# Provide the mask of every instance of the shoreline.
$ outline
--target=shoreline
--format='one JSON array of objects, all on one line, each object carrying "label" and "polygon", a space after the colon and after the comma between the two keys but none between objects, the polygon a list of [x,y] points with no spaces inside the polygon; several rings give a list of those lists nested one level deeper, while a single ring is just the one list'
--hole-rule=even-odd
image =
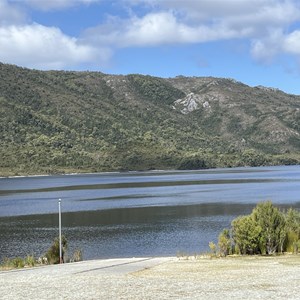
[{"label": "shoreline", "polygon": [[228,167],[204,168],[206,169],[187,169],[183,170],[175,169],[166,169],[144,170],[139,170],[135,171],[131,170],[125,171],[114,171],[92,172],[78,172],[62,173],[44,174],[12,175],[4,176],[0,176],[0,179],[4,179],[25,178],[45,177],[60,176],[65,176],[88,175],[103,175],[108,174],[106,175],[115,174],[131,174],[154,173],[163,173],[174,172],[178,173],[191,172],[203,172],[207,171],[207,172],[215,170],[232,170],[257,169],[267,168],[284,167],[295,167],[300,166],[297,164],[295,165],[275,165],[253,166],[255,167],[250,166]]},{"label": "shoreline", "polygon": [[195,254],[188,254],[164,256],[147,256],[125,257],[117,257],[101,258],[85,259],[80,261],[72,262],[68,262],[60,264],[43,264],[32,266],[26,266],[22,268],[13,268],[6,270],[2,269],[0,264],[0,275],[5,272],[16,271],[22,271],[31,270],[39,268],[71,266],[74,265],[95,264],[107,262],[118,262],[123,261],[130,262],[151,260],[156,260],[164,262],[167,261],[186,261],[191,262],[212,261],[219,262],[217,261],[228,260],[226,261],[233,260],[247,261],[260,260],[280,260],[293,259],[298,260],[300,267],[300,252],[298,253],[285,252],[281,254],[265,255],[257,254],[253,255],[249,255],[235,254],[224,256],[226,257],[212,255],[208,252],[203,253]]}]

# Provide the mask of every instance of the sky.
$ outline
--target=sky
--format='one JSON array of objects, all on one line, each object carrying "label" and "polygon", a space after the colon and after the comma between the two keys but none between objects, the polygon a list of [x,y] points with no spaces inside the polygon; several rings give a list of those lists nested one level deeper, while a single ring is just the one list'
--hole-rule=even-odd
[{"label": "sky", "polygon": [[161,77],[190,76],[209,76],[235,79],[251,86],[260,85],[277,88],[291,94],[300,95],[300,0],[294,0],[0,0],[0,62],[12,64],[33,69],[52,70],[98,71],[110,74],[129,74],[136,73]]}]

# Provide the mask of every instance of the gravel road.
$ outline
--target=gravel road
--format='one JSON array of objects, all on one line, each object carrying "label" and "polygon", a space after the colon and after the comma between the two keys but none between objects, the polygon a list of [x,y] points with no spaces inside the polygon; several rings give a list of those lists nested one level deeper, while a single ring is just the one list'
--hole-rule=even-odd
[{"label": "gravel road", "polygon": [[138,258],[85,261],[77,263],[39,267],[35,268],[0,272],[0,299],[120,299],[238,299],[300,299],[300,256],[285,255],[276,257],[234,257],[219,259],[200,258],[196,259],[192,258]]}]

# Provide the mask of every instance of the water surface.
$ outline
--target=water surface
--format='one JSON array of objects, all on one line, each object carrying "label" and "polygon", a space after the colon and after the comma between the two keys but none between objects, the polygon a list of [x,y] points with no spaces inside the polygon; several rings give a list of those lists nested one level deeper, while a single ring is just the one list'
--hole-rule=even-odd
[{"label": "water surface", "polygon": [[88,174],[52,176],[41,176],[0,179],[0,258],[7,257],[24,256],[31,253],[39,256],[47,250],[57,233],[58,215],[58,198],[62,199],[63,221],[63,231],[70,244],[69,255],[77,248],[83,250],[85,259],[116,257],[174,255],[178,252],[196,253],[207,251],[209,241],[216,240],[219,233],[224,227],[229,227],[232,220],[239,215],[250,213],[253,207],[260,201],[271,200],[279,206],[300,208],[300,166],[282,167],[221,169],[198,171],[170,171]]}]

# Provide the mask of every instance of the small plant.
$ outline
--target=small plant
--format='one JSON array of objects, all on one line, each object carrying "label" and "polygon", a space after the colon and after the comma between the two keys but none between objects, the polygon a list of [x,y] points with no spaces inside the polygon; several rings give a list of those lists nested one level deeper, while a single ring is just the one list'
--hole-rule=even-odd
[{"label": "small plant", "polygon": [[294,254],[298,254],[300,249],[300,240],[296,241],[293,243],[293,252]]},{"label": "small plant", "polygon": [[[60,263],[59,242],[59,238],[55,238],[51,247],[50,247],[45,255],[46,259],[47,257],[47,262],[50,264],[56,264]],[[62,236],[62,259],[64,262],[64,256],[67,249],[67,241],[65,237],[66,236]]]},{"label": "small plant", "polygon": [[27,255],[27,256],[24,261],[25,265],[30,267],[34,267],[36,263],[35,259],[33,255]]},{"label": "small plant", "polygon": [[80,249],[76,249],[73,254],[72,259],[73,262],[77,262],[82,261],[83,255],[81,250]]},{"label": "small plant", "polygon": [[36,262],[34,256],[32,255],[26,255],[28,256],[24,259],[20,257],[12,258],[6,258],[4,259],[2,265],[1,263],[1,268],[6,269],[23,268],[27,266],[27,267],[31,267],[35,266]]},{"label": "small plant", "polygon": [[14,268],[23,268],[25,266],[25,262],[24,261],[21,257],[18,257],[13,259],[12,258],[11,263]]},{"label": "small plant", "polygon": [[209,246],[211,253],[211,257],[216,257],[217,251],[217,247],[215,243],[211,241],[210,243],[209,241]]},{"label": "small plant", "polygon": [[2,264],[1,263],[1,268],[6,269],[11,269],[12,267],[12,263],[11,259],[7,258],[4,258]]},{"label": "small plant", "polygon": [[218,240],[218,244],[220,253],[221,254],[219,255],[224,257],[231,253],[231,243],[230,234],[228,229],[224,229],[221,234],[220,233]]}]

